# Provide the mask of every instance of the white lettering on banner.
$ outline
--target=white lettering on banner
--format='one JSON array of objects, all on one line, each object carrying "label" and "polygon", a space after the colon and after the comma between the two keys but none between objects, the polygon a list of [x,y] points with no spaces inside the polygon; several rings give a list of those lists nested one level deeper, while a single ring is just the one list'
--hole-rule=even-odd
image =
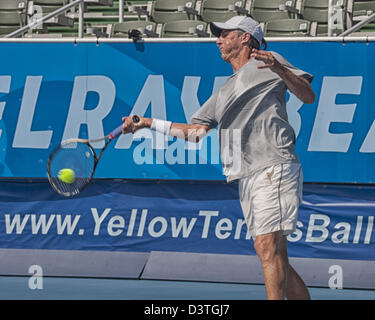
[{"label": "white lettering on banner", "polygon": [[[184,110],[185,115],[186,123],[190,123],[190,120],[193,115],[201,106],[198,99],[198,94],[199,84],[201,80],[201,77],[192,77],[186,76],[183,83],[181,93],[181,100],[182,106]],[[215,77],[212,93],[213,94],[227,81],[228,77]]]},{"label": "white lettering on banner", "polygon": [[[227,218],[223,218],[217,222],[215,230],[215,236],[219,239],[225,239],[229,238],[231,234],[230,231],[231,231],[233,227],[232,222],[231,220]],[[223,234],[223,231],[227,231],[225,232]]]},{"label": "white lettering on banner", "polygon": [[[11,76],[0,76],[0,93],[9,93],[10,89],[11,81]],[[3,113],[5,109],[6,102],[0,102],[0,120],[2,119]],[[2,134],[2,129],[0,129],[0,138]]]},{"label": "white lettering on banner", "polygon": [[250,233],[247,227],[247,225],[245,219],[238,219],[237,222],[234,238],[235,239],[237,240],[240,239],[241,234],[243,226],[247,231],[246,236],[246,239],[250,239]]},{"label": "white lettering on banner", "polygon": [[[162,75],[149,75],[130,113],[131,114],[136,114],[142,116],[146,113],[149,107],[151,108],[151,117],[154,118],[165,120],[167,119],[166,110],[165,94],[164,83],[164,79]],[[123,135],[119,137],[117,142],[115,146],[116,149],[127,149],[131,147],[133,137],[130,135]],[[143,129],[139,131],[142,135],[141,131],[145,130],[147,129]]]},{"label": "white lettering on banner", "polygon": [[143,209],[142,211],[139,227],[137,234],[138,237],[142,237],[143,235],[146,222],[146,218],[147,218],[148,211],[147,209]]},{"label": "white lettering on banner", "polygon": [[12,234],[15,228],[16,234],[22,234],[28,220],[30,216],[30,214],[25,214],[21,223],[21,215],[19,214],[14,214],[11,221],[11,217],[9,214],[5,214],[5,224],[6,234]]},{"label": "white lettering on banner", "polygon": [[368,218],[368,222],[365,236],[364,241],[365,244],[370,244],[372,232],[373,228],[374,216],[369,216]]},{"label": "white lettering on banner", "polygon": [[[108,215],[112,209],[107,208],[100,214],[96,208],[90,208],[95,225],[93,235],[97,236],[106,229],[103,226],[107,225],[107,234],[114,237],[116,236],[125,235],[128,237],[138,236],[136,237],[143,237],[146,229],[149,236],[156,238],[163,237],[167,232],[173,238],[189,238],[193,229],[197,227],[197,216],[190,219],[184,217],[170,217],[169,219],[162,216],[153,217],[150,221],[148,218],[148,210],[143,208],[138,226],[136,225],[138,210],[132,209],[129,220],[129,227],[125,234],[126,219],[124,217],[117,215],[108,219]],[[250,240],[250,234],[246,226],[244,219],[238,219],[236,225],[235,231],[233,235],[233,221],[227,218],[223,218],[215,222],[214,231],[216,238],[223,240],[232,236],[234,240],[239,240],[244,229],[247,230],[245,238]],[[212,217],[219,217],[219,211],[212,211],[202,210],[197,214],[203,218],[203,226],[201,234],[201,238],[205,239],[209,237],[209,233],[212,225]]]},{"label": "white lettering on banner", "polygon": [[75,231],[77,227],[78,223],[80,219],[80,215],[75,215],[72,222],[72,215],[61,215],[55,214],[49,215],[48,221],[45,214],[40,215],[34,214],[26,214],[22,216],[19,214],[9,215],[11,214],[5,214],[5,234],[22,234],[30,228],[25,228],[29,223],[30,225],[31,233],[35,235],[40,234],[46,235],[46,234],[50,233],[53,222],[57,223],[56,224],[56,234],[61,235],[65,234],[68,235],[72,235]]},{"label": "white lettering on banner", "polygon": [[93,235],[99,235],[100,229],[100,227],[102,223],[111,210],[110,208],[106,208],[100,216],[99,216],[98,212],[96,208],[91,208],[91,213],[94,219],[95,225],[94,231]]},{"label": "white lettering on banner", "polygon": [[353,243],[359,243],[360,233],[361,235],[362,224],[363,218],[362,216],[358,216],[357,218],[357,222],[354,236],[353,241]]},{"label": "white lettering on banner", "polygon": [[129,226],[127,232],[127,234],[125,234],[129,237],[132,236],[134,229],[136,218],[137,213],[137,209],[132,209],[131,214],[130,220],[129,222]]},{"label": "white lettering on banner", "polygon": [[121,235],[125,226],[125,219],[121,216],[113,216],[108,222],[107,231],[109,235],[114,237],[117,236]]},{"label": "white lettering on banner", "polygon": [[[341,77],[323,77],[322,86],[314,123],[307,150],[319,152],[348,152],[354,132],[340,133],[333,133],[330,129],[332,123],[352,123],[357,104],[336,104],[335,100],[338,95],[360,95],[362,87],[363,77],[359,76]],[[79,76],[75,77],[69,109],[62,139],[77,138],[82,125],[87,125],[89,138],[93,139],[104,135],[103,120],[112,110],[116,93],[116,88],[112,80],[108,77],[99,75],[93,76]],[[13,148],[20,148],[43,149],[49,148],[53,132],[52,130],[32,130],[33,120],[36,116],[37,103],[43,76],[27,76],[21,104],[12,144]],[[210,146],[211,160],[210,164],[220,164],[220,156],[217,130],[213,130],[197,144],[178,140],[171,142],[165,138],[161,139],[155,136],[155,132],[151,131],[152,137],[151,148],[158,150],[154,158],[158,164],[198,164],[207,164],[207,138],[211,138],[212,142]],[[131,111],[132,114],[143,115],[150,109],[152,118],[167,119],[167,110],[163,75],[149,75],[144,84]],[[200,106],[198,94],[201,77],[185,75],[181,91],[181,100],[186,122],[189,122],[192,115]],[[291,93],[287,105],[287,110],[289,121],[298,137],[302,124],[299,111],[304,104]],[[365,153],[375,152],[375,120],[371,126],[358,152]],[[136,135],[121,135],[115,145],[115,149],[127,149],[131,147],[133,139]],[[89,110],[84,108],[88,92],[96,92],[99,97],[97,106]],[[0,76],[0,93],[9,93],[12,76]],[[213,94],[224,84],[228,77],[215,77],[212,92]],[[148,128],[137,131],[138,137],[147,135]],[[0,121],[5,108],[5,102],[0,102]],[[182,147],[188,151],[188,159],[182,159]],[[94,144],[95,148],[103,147],[103,141]],[[197,150],[201,150],[206,153],[201,153],[197,162]],[[146,156],[144,164],[153,164]]]},{"label": "white lettering on banner", "polygon": [[[201,106],[197,96],[201,77],[185,76],[181,93],[181,100],[185,116],[186,123],[190,123],[190,120],[193,115]],[[212,93],[213,95],[227,80],[229,76],[219,76],[215,78]]]},{"label": "white lettering on banner", "polygon": [[46,149],[49,147],[53,132],[52,130],[40,131],[32,131],[31,129],[40,88],[42,80],[42,76],[27,76],[19,114],[12,147],[15,148],[25,148]]},{"label": "white lettering on banner", "polygon": [[335,230],[339,229],[339,231],[334,232],[332,236],[332,242],[335,243],[349,243],[349,239],[350,229],[351,227],[349,223],[345,222],[339,222],[341,223],[337,223],[334,227]]},{"label": "white lettering on banner", "polygon": [[219,215],[219,211],[212,211],[200,210],[199,212],[199,216],[203,216],[205,217],[203,229],[202,234],[202,238],[207,238],[208,236],[209,228],[212,216],[217,216]]},{"label": "white lettering on banner", "polygon": [[[125,215],[110,215],[113,209],[109,208],[103,209],[91,208],[91,216],[93,224],[93,228],[89,230],[93,236],[128,237],[141,237],[148,236],[154,238],[166,237],[187,239],[194,234],[202,239],[215,238],[219,240],[225,240],[230,238],[234,240],[251,239],[245,220],[240,218],[236,220],[225,217],[220,219],[220,211],[214,210],[199,210],[193,217],[157,216],[149,216],[149,209],[132,209],[130,213]],[[357,216],[355,222],[337,221],[333,224],[329,215],[312,213],[309,218],[304,239],[304,224],[298,220],[295,233],[289,234],[287,238],[289,242],[297,242],[302,241],[316,243],[321,243],[329,241],[335,244],[353,244],[368,245],[372,242],[374,220],[374,216]],[[22,214],[18,213],[12,214],[7,213],[2,220],[5,224],[5,235],[20,235],[28,233],[35,235],[45,235],[49,234],[62,235],[76,235],[83,236],[87,230],[78,228],[81,216],[77,214]]]},{"label": "white lettering on banner", "polygon": [[296,230],[292,233],[287,236],[287,240],[290,242],[297,242],[301,240],[303,236],[302,230],[298,229],[303,227],[303,223],[301,221],[297,221],[296,226]]},{"label": "white lettering on banner", "polygon": [[78,223],[80,218],[80,215],[74,215],[74,217],[73,221],[71,220],[72,216],[73,215],[66,215],[63,219],[62,215],[56,215],[56,219],[57,233],[59,235],[65,234],[65,230],[66,230],[66,234],[71,235],[73,234],[76,229]]},{"label": "white lettering on banner", "polygon": [[47,216],[44,214],[42,214],[37,217],[36,215],[31,215],[31,226],[32,234],[39,234],[41,229],[41,234],[47,234],[56,216],[55,214],[50,214],[47,221]]},{"label": "white lettering on banner", "polygon": [[184,81],[181,93],[181,100],[185,116],[186,122],[186,123],[190,123],[190,120],[192,116],[200,107],[200,105],[197,94],[201,77],[191,77],[185,76]]},{"label": "white lettering on banner", "polygon": [[[305,241],[319,243],[326,241],[329,237],[331,229],[329,227],[331,221],[329,216],[324,214],[311,214],[310,217],[307,229]],[[353,244],[360,244],[360,235],[362,234],[363,224],[363,216],[357,216],[356,224],[354,226],[347,222],[338,222],[332,228],[338,231],[332,232],[330,241],[337,244],[344,243],[350,243],[350,239],[351,231],[354,230],[352,241]],[[364,238],[362,244],[370,244],[373,228],[374,216],[367,216],[367,224]],[[303,227],[302,222],[298,221],[296,231],[288,236],[288,241],[295,242],[302,240],[302,232],[298,229]]]},{"label": "white lettering on banner", "polygon": [[[103,76],[79,76],[75,78],[72,96],[70,104],[69,111],[62,140],[79,137],[79,131],[82,124],[86,124],[88,131],[88,139],[94,139],[99,138],[105,135],[103,127],[103,120],[110,112],[113,106],[116,94],[116,89],[114,83],[110,78]],[[98,103],[96,107],[90,110],[85,110],[85,104],[88,92],[96,92],[99,96]],[[100,141],[92,144],[96,148],[100,148],[104,146],[104,142]]]},{"label": "white lettering on banner", "polygon": [[[151,237],[157,238],[162,236],[167,231],[168,223],[166,219],[163,217],[159,216],[154,218],[149,222],[148,228],[148,232]],[[157,232],[155,225],[156,225],[159,224],[161,225],[159,230]]]},{"label": "white lettering on banner", "polygon": [[340,94],[346,94],[359,95],[361,92],[363,76],[354,76],[352,77],[324,77],[318,106],[315,120],[308,147],[308,151],[341,152],[347,152],[349,148],[353,134],[354,133],[330,133],[330,123],[339,122],[351,123],[353,119],[354,113],[356,108],[356,104],[338,105],[335,102],[336,96]]},{"label": "white lettering on banner", "polygon": [[364,153],[375,153],[375,122],[374,120],[367,134],[363,143],[360,148],[359,152]]},{"label": "white lettering on banner", "polygon": [[[189,225],[187,222],[187,218],[181,218],[177,225],[177,218],[172,216],[171,221],[172,237],[177,238],[181,233],[183,238],[188,238],[198,218],[194,218],[190,219]],[[182,229],[182,234],[181,232]]]},{"label": "white lettering on banner", "polygon": [[[306,237],[306,242],[322,242],[326,240],[328,236],[328,231],[327,226],[329,225],[330,221],[329,217],[325,215],[321,214],[311,214],[310,217],[307,234]],[[317,230],[320,234],[320,236],[317,236],[313,237],[313,232]],[[323,223],[319,225],[316,225],[314,221],[319,220],[323,221]]]}]

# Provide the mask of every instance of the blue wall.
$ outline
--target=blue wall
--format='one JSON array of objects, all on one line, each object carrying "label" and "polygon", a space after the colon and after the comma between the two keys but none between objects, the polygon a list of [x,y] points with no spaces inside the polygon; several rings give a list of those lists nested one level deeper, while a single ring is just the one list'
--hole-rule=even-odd
[{"label": "blue wall", "polygon": [[[0,182],[0,248],[44,249],[57,250],[83,250],[133,252],[170,251],[221,254],[254,255],[253,240],[247,231],[238,197],[237,185],[218,182],[171,182],[139,181],[129,182],[106,180],[96,180],[78,196],[73,198],[64,198],[54,192],[47,181],[43,179],[32,183],[22,180]],[[290,256],[296,257],[358,260],[375,260],[374,233],[375,187],[305,184],[304,189],[303,202],[300,208],[296,232],[288,236],[289,244],[288,251]]]},{"label": "blue wall", "polygon": [[[46,177],[46,159],[54,147],[64,139],[79,136],[93,138],[104,135],[121,123],[121,117],[132,113],[166,119],[177,122],[187,122],[191,116],[231,73],[231,67],[222,61],[215,43],[147,43],[135,45],[131,43],[44,43],[12,43],[0,42],[0,130],[0,177]],[[371,183],[375,181],[374,159],[375,145],[375,108],[370,94],[375,85],[375,43],[298,42],[278,43],[271,42],[268,49],[279,52],[294,65],[314,74],[313,87],[318,97],[313,105],[304,105],[293,96],[288,97],[288,114],[297,136],[297,151],[303,166],[305,182],[352,182]],[[150,131],[142,130],[134,138],[130,135],[122,136],[110,148],[103,158],[96,173],[97,178],[133,178],[207,180],[223,180],[216,132],[211,133],[197,151],[183,142],[171,139],[165,142],[164,149],[153,149],[153,136]]]},{"label": "blue wall", "polygon": [[[96,178],[131,178],[139,181],[127,182],[98,179],[77,197],[68,200],[54,193],[46,180],[46,161],[52,149],[64,139],[76,137],[96,138],[106,134],[121,123],[121,117],[132,113],[180,122],[188,122],[191,116],[231,73],[231,67],[222,61],[215,43],[99,43],[0,43],[0,176],[4,178],[44,178],[30,183],[22,179],[0,181],[0,248],[122,251],[149,252],[155,250],[226,254],[254,254],[251,237],[247,233],[238,199],[236,184],[225,184],[220,162],[216,131],[210,134],[198,150],[182,141],[171,139],[160,149],[155,148],[154,135],[148,130],[139,131],[137,135],[124,135],[113,143],[104,155],[96,172]],[[317,96],[315,104],[305,105],[288,93],[288,114],[297,136],[297,151],[302,163],[306,182],[352,183],[348,185],[305,184],[296,232],[288,237],[290,255],[296,257],[365,260],[375,260],[373,231],[375,188],[354,183],[373,183],[375,179],[374,161],[375,143],[375,108],[369,94],[375,85],[374,64],[375,49],[373,43],[291,42],[287,43],[270,43],[270,49],[280,53],[296,66],[314,74],[313,87]],[[140,179],[170,180],[159,183]]]}]

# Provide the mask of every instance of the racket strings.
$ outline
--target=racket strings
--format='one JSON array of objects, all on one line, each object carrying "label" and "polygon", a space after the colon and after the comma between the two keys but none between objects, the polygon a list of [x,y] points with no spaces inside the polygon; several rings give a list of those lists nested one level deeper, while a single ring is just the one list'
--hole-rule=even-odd
[{"label": "racket strings", "polygon": [[[48,174],[51,184],[57,192],[65,196],[72,196],[78,193],[90,182],[95,166],[95,154],[93,149],[87,144],[83,142],[70,142],[60,146],[52,155],[49,162]],[[67,181],[59,176],[62,169],[69,169],[73,171],[74,175],[74,179],[70,179],[73,181]]]}]

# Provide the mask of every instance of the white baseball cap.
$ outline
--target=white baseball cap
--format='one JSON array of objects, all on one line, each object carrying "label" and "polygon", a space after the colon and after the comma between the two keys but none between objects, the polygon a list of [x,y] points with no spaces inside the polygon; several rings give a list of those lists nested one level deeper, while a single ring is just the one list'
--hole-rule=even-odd
[{"label": "white baseball cap", "polygon": [[259,23],[251,18],[247,16],[240,16],[238,15],[233,17],[225,22],[211,22],[210,25],[211,31],[214,36],[219,37],[223,29],[224,30],[235,30],[239,29],[250,33],[252,37],[253,37],[258,41],[261,46],[264,40],[264,35],[261,27]]}]

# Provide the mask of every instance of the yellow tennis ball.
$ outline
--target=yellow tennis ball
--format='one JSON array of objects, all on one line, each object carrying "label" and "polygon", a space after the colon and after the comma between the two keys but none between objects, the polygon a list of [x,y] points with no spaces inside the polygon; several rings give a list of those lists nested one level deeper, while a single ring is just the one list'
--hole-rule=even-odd
[{"label": "yellow tennis ball", "polygon": [[66,183],[70,184],[74,182],[75,180],[75,174],[73,170],[72,169],[64,168],[66,169],[61,169],[58,173],[58,179],[63,182]]}]

